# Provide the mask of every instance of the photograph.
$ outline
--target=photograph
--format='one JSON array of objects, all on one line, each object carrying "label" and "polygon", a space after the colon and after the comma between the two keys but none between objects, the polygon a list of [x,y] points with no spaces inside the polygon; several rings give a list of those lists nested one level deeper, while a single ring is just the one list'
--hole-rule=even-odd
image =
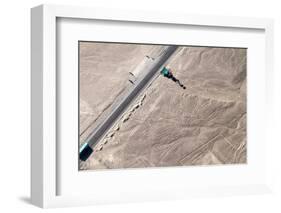
[{"label": "photograph", "polygon": [[77,141],[79,148],[79,171],[92,170],[188,166],[201,166],[243,164],[247,164],[247,48],[159,44],[125,43],[86,41],[78,41],[78,82],[79,86],[78,109],[78,121],[79,133]]}]

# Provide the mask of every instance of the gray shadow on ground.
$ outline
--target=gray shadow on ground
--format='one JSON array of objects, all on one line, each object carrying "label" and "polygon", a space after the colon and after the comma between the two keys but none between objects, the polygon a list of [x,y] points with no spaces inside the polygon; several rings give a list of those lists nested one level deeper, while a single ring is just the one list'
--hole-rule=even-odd
[{"label": "gray shadow on ground", "polygon": [[21,202],[28,204],[31,204],[31,198],[26,196],[23,196],[18,198]]}]

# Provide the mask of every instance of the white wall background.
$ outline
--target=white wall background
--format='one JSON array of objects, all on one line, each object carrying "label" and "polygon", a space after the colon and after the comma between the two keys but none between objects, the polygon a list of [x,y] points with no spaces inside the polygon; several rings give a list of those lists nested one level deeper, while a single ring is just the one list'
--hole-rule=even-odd
[{"label": "white wall background", "polygon": [[[207,14],[275,18],[275,94],[275,140],[273,144],[273,165],[275,169],[274,176],[275,183],[273,195],[268,195],[233,197],[205,199],[196,199],[181,201],[129,204],[75,208],[67,209],[68,212],[86,211],[91,212],[185,212],[256,212],[281,212],[281,165],[281,138],[278,132],[281,130],[279,122],[281,117],[281,63],[279,59],[281,54],[281,6],[278,0],[263,0],[259,1],[241,0],[233,0],[229,1],[223,0],[199,0],[187,1],[173,0],[164,2],[164,0],[83,0],[77,2],[73,0],[40,1],[35,0],[9,0],[1,3],[0,12],[1,31],[0,36],[0,58],[1,68],[0,87],[1,101],[0,105],[1,143],[0,155],[1,159],[0,192],[0,212],[36,212],[41,210],[29,204],[30,152],[30,67],[30,8],[43,3],[68,4],[74,5],[106,7],[141,10],[181,12],[195,14]],[[60,209],[46,211],[58,212],[66,210]]]}]

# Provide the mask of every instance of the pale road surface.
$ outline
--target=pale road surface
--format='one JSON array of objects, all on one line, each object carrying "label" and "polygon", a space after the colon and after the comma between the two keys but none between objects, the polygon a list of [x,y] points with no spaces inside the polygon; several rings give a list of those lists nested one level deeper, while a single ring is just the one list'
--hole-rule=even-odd
[{"label": "pale road surface", "polygon": [[[158,77],[131,106],[120,120],[108,133],[105,138],[98,143],[94,152],[86,162],[80,163],[80,169],[131,168],[158,166],[203,165],[246,163],[246,60],[247,56],[246,49],[189,47],[179,47],[176,53],[174,53],[168,65],[176,76],[186,87],[185,91],[174,82],[162,76]],[[139,46],[125,45],[85,43],[81,50],[80,75],[80,133],[84,131],[88,124],[101,114],[106,103],[114,100],[119,91],[126,85],[129,70],[139,63],[154,46]],[[100,92],[99,95],[89,92],[94,90],[113,91],[105,93]],[[94,51],[97,45],[100,51]],[[124,56],[130,55],[129,59]],[[107,72],[103,71],[104,67]]]}]

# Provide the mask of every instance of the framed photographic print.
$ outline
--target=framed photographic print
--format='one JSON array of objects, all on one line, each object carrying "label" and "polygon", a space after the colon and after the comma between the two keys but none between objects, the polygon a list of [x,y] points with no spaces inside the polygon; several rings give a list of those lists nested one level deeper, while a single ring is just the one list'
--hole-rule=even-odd
[{"label": "framed photographic print", "polygon": [[101,203],[134,202],[149,200],[162,200],[204,196],[263,193],[270,191],[270,166],[269,159],[271,114],[272,101],[270,97],[273,65],[273,41],[272,36],[273,22],[269,19],[205,16],[140,12],[64,6],[43,5],[32,9],[32,49],[32,163],[32,186],[31,191],[32,203],[42,207],[85,205]]}]

